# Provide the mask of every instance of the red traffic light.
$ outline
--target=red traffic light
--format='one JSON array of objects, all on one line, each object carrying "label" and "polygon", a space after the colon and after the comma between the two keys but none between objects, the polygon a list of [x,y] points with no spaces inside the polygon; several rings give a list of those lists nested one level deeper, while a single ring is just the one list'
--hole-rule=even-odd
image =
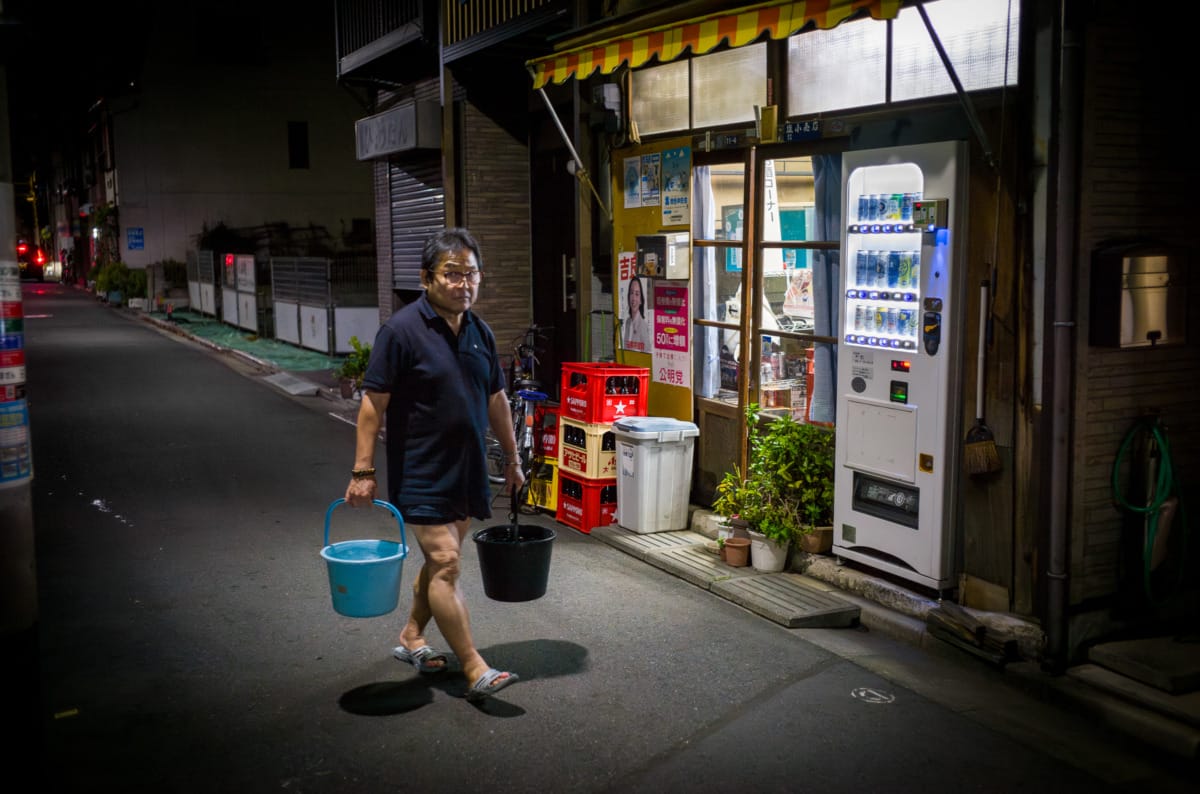
[{"label": "red traffic light", "polygon": [[20,255],[25,255],[28,251],[28,246],[24,241],[17,243],[17,253]]}]

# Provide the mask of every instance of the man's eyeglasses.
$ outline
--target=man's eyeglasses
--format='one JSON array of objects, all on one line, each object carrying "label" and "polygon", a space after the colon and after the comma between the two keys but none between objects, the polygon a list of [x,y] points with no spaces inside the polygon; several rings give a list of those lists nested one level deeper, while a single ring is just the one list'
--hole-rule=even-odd
[{"label": "man's eyeglasses", "polygon": [[460,286],[465,282],[472,285],[476,285],[481,282],[482,274],[480,270],[460,271],[449,270],[438,273],[448,285],[455,286]]}]

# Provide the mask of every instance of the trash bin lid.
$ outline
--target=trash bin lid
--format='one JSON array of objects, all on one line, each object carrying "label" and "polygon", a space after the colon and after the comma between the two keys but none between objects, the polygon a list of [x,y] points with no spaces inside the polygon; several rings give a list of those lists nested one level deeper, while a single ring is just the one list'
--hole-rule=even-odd
[{"label": "trash bin lid", "polygon": [[662,442],[677,441],[699,435],[698,426],[693,423],[680,420],[670,417],[625,417],[612,423],[612,430],[616,436],[641,440],[650,439]]}]

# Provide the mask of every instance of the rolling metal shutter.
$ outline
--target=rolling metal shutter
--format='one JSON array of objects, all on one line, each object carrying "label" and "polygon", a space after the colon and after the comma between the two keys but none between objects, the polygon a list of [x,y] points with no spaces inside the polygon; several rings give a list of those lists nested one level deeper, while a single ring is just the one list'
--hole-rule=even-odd
[{"label": "rolling metal shutter", "polygon": [[406,159],[403,163],[389,162],[389,180],[391,223],[392,273],[393,290],[420,290],[421,255],[426,240],[446,224],[440,154],[428,159]]}]

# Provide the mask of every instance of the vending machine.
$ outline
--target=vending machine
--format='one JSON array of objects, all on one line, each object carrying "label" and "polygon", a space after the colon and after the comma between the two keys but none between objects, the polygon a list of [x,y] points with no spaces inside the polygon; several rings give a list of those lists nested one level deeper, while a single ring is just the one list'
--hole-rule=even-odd
[{"label": "vending machine", "polygon": [[960,417],[960,356],[965,263],[966,145],[962,141],[853,152],[843,155],[844,212],[841,328],[838,348],[835,480],[834,554],[940,591],[948,588],[955,579],[955,503]]}]

